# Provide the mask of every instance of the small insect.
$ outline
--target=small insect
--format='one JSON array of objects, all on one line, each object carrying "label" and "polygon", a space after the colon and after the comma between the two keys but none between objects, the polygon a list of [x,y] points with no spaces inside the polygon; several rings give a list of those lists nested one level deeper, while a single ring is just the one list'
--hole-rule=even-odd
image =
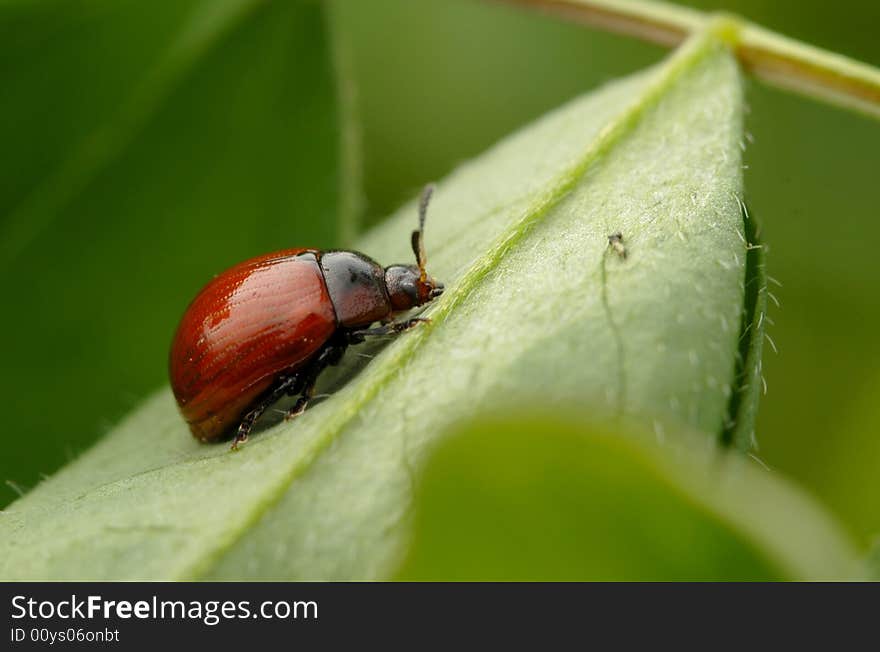
[{"label": "small insect", "polygon": [[608,236],[608,242],[610,247],[623,259],[627,259],[627,250],[623,243],[623,237],[621,232],[618,231]]},{"label": "small insect", "polygon": [[184,313],[171,346],[169,366],[171,386],[181,412],[195,438],[205,442],[233,438],[233,450],[246,441],[254,424],[271,405],[287,395],[299,398],[285,414],[285,420],[302,414],[313,395],[317,378],[326,367],[337,364],[348,346],[364,342],[367,337],[399,334],[427,320],[417,317],[395,321],[396,317],[441,295],[445,286],[427,274],[423,224],[434,186],[428,185],[420,196],[418,229],[412,232],[411,243],[417,265],[395,264],[384,268],[365,254],[345,250],[289,249],[246,260],[215,277],[200,291]]}]

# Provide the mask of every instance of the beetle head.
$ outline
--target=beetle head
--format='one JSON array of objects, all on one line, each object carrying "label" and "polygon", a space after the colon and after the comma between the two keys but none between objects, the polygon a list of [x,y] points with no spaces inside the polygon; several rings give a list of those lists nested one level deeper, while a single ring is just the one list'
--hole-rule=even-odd
[{"label": "beetle head", "polygon": [[416,265],[393,265],[385,268],[385,282],[394,312],[404,311],[429,302],[443,293],[444,285],[427,275],[423,280],[420,268]]},{"label": "beetle head", "polygon": [[434,190],[433,184],[429,184],[423,191],[419,206],[419,228],[411,234],[411,245],[417,261],[417,265],[393,265],[386,268],[385,273],[385,282],[392,305],[395,312],[406,310],[429,302],[443,293],[444,285],[428,275],[426,271],[426,255],[424,243],[424,229],[427,207]]}]

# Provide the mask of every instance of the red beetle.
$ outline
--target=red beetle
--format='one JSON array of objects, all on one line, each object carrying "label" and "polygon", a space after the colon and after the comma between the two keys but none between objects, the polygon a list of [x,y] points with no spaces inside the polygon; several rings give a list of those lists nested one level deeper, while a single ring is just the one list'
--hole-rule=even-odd
[{"label": "red beetle", "polygon": [[[443,293],[444,286],[426,274],[423,235],[426,210],[434,186],[427,186],[419,205],[419,227],[410,238],[418,265],[394,265],[384,268],[368,257],[355,251],[323,251],[312,249],[290,249],[249,259],[218,275],[204,287],[188,307],[177,330],[170,353],[170,381],[177,403],[194,436],[205,443],[234,436],[232,449],[247,440],[250,430],[267,408],[286,395],[300,397],[285,415],[286,420],[304,412],[322,369],[339,362],[347,346],[363,342],[365,337],[400,333],[426,320],[417,317],[393,322],[396,315],[429,302]],[[369,328],[376,321],[382,325]]]}]

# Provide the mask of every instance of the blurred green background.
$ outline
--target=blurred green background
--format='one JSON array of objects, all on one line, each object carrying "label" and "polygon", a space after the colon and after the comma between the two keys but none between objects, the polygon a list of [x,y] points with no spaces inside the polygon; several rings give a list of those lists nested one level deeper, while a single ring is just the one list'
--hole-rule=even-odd
[{"label": "blurred green background", "polygon": [[[131,0],[36,0],[7,3],[0,9],[0,143],[0,283],[5,299],[3,385],[7,439],[0,463],[1,505],[55,470],[102,435],[144,396],[165,383],[167,346],[186,301],[212,274],[238,259],[283,246],[343,244],[346,218],[338,170],[344,136],[334,95],[354,89],[363,165],[362,225],[373,223],[416,192],[511,131],[583,91],[661,59],[664,50],[494,2],[471,0],[335,0],[326,16],[318,2],[147,2]],[[880,350],[875,340],[880,314],[880,267],[875,250],[880,239],[875,183],[880,169],[880,123],[750,82],[746,184],[750,206],[761,221],[780,308],[772,308],[769,333],[780,352],[764,355],[768,393],[759,412],[759,457],[828,505],[863,545],[880,529]],[[726,9],[799,39],[880,65],[880,5],[849,0],[834,2],[689,2],[703,9]],[[340,87],[331,78],[335,60],[347,78]],[[322,28],[330,23],[338,48]]]}]

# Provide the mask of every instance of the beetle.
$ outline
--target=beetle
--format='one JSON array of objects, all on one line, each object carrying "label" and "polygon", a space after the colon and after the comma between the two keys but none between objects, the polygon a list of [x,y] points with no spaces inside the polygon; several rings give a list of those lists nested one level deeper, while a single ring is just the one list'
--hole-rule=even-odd
[{"label": "beetle", "polygon": [[338,364],[348,346],[364,342],[366,337],[398,334],[429,320],[417,317],[395,321],[401,315],[442,295],[445,286],[427,274],[424,240],[425,217],[434,186],[428,184],[420,198],[417,228],[410,237],[417,264],[381,265],[364,254],[348,250],[289,249],[252,258],[234,266],[212,279],[188,306],[174,336],[168,365],[171,385],[177,404],[193,435],[203,443],[232,438],[232,450],[246,442],[255,423],[270,406],[285,396],[299,396],[294,405],[285,414],[286,421],[303,413],[313,395],[318,376],[328,366]]}]

